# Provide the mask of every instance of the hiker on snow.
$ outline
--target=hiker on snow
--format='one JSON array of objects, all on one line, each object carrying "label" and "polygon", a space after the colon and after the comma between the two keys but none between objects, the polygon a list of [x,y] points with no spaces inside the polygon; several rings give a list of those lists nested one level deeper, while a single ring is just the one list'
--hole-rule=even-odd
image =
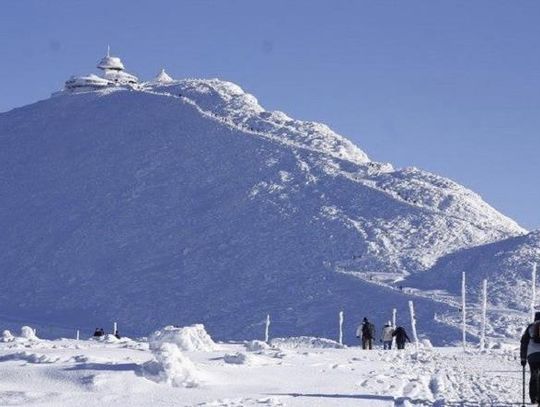
[{"label": "hiker on snow", "polygon": [[400,326],[395,329],[395,330],[392,334],[392,336],[396,338],[397,349],[401,350],[405,348],[405,345],[406,341],[410,342],[410,340],[404,328]]},{"label": "hiker on snow", "polygon": [[540,401],[540,396],[537,392],[535,380],[540,370],[540,312],[535,312],[535,321],[527,327],[522,336],[520,350],[521,364],[524,369],[528,361],[530,369],[530,373],[529,392],[531,403],[536,403]]},{"label": "hiker on snow", "polygon": [[383,349],[386,350],[391,350],[392,346],[393,336],[394,331],[392,327],[392,325],[390,321],[388,321],[385,325],[382,331],[382,336],[381,340],[383,343]]},{"label": "hiker on snow", "polygon": [[372,323],[368,321],[367,317],[364,317],[363,322],[358,328],[356,334],[357,338],[361,337],[362,341],[362,347],[365,351],[365,349],[372,349],[372,343],[375,336],[375,327]]}]

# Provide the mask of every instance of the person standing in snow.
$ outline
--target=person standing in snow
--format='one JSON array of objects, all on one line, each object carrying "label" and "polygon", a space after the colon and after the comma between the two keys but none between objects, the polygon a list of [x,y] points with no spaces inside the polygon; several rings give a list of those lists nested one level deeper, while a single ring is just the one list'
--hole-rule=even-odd
[{"label": "person standing in snow", "polygon": [[375,336],[375,327],[372,323],[368,321],[367,317],[364,317],[362,324],[358,328],[356,334],[357,338],[361,338],[362,342],[362,347],[365,351],[365,349],[372,349],[373,340]]},{"label": "person standing in snow", "polygon": [[531,403],[535,403],[540,402],[540,394],[537,394],[537,388],[536,379],[540,373],[540,312],[535,312],[535,321],[526,328],[521,338],[520,354],[522,367],[525,368],[528,361],[530,369],[530,373],[529,392]]},{"label": "person standing in snow", "polygon": [[395,329],[395,330],[392,334],[392,336],[396,338],[396,341],[397,349],[401,350],[405,348],[405,345],[406,341],[410,342],[410,340],[404,328],[400,326]]},{"label": "person standing in snow", "polygon": [[382,336],[381,340],[383,343],[383,349],[386,350],[391,350],[392,346],[393,336],[394,331],[393,329],[390,321],[388,321],[385,325],[382,331]]}]

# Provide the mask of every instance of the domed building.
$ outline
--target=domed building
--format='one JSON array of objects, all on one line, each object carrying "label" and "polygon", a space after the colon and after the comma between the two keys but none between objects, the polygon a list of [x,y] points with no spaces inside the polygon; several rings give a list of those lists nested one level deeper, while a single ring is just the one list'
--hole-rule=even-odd
[{"label": "domed building", "polygon": [[120,58],[115,56],[110,56],[110,47],[108,47],[106,56],[99,61],[97,68],[103,71],[103,75],[99,76],[93,74],[81,76],[73,76],[65,82],[65,90],[72,91],[80,91],[101,89],[108,87],[123,86],[131,88],[135,88],[139,85],[139,80],[136,76],[125,71],[124,65]]},{"label": "domed building", "polygon": [[102,70],[104,72],[103,77],[108,80],[118,85],[136,85],[139,81],[137,77],[127,72],[125,72],[125,68],[120,58],[110,55],[110,49],[108,46],[107,55],[101,59],[97,66],[97,68]]}]

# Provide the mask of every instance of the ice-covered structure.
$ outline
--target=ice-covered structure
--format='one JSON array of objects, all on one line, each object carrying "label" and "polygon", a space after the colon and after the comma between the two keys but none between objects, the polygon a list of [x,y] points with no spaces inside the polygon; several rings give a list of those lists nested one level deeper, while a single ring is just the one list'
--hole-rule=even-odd
[{"label": "ice-covered structure", "polygon": [[154,78],[153,82],[158,83],[170,83],[174,81],[172,77],[168,75],[165,71],[165,69],[161,69],[160,73]]},{"label": "ice-covered structure", "polygon": [[125,71],[124,65],[119,57],[113,56],[110,55],[110,49],[108,46],[107,54],[98,63],[97,68],[103,71],[102,77],[94,74],[79,76],[73,76],[65,82],[65,90],[71,91],[88,90],[94,90],[108,87],[121,86],[135,88],[139,85],[139,80],[136,76]]}]

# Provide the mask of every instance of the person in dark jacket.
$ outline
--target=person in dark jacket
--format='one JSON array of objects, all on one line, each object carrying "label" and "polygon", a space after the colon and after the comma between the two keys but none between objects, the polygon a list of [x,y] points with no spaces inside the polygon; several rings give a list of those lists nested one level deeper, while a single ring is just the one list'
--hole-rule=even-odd
[{"label": "person in dark jacket", "polygon": [[103,335],[102,331],[98,328],[96,328],[93,335],[95,337],[99,337],[103,336]]},{"label": "person in dark jacket", "polygon": [[357,332],[357,338],[361,337],[362,343],[362,347],[365,351],[365,349],[372,349],[373,341],[375,334],[375,327],[372,323],[368,321],[367,317],[364,317],[362,324],[358,327]]},{"label": "person in dark jacket", "polygon": [[540,394],[537,394],[536,389],[536,384],[535,379],[540,372],[540,312],[535,312],[535,321],[526,328],[521,338],[520,354],[521,360],[521,364],[524,368],[528,362],[530,369],[529,396],[530,394],[531,403],[535,403],[540,402]]},{"label": "person in dark jacket", "polygon": [[401,350],[405,348],[405,345],[406,341],[410,342],[410,340],[404,328],[400,326],[396,328],[392,334],[396,339],[396,341],[397,349]]}]

